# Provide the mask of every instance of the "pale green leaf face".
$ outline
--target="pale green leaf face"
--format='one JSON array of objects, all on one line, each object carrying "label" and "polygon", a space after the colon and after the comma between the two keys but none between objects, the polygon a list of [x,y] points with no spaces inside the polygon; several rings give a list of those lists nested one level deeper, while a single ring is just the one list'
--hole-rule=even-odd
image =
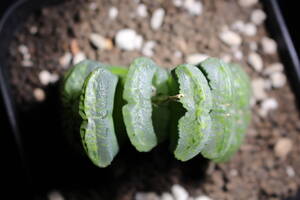
[{"label": "pale green leaf face", "polygon": [[85,80],[88,75],[95,69],[101,67],[105,67],[107,66],[101,63],[89,60],[84,60],[68,70],[64,78],[63,83],[62,93],[63,95],[63,101],[71,102],[78,99],[81,93],[81,90]]},{"label": "pale green leaf face", "polygon": [[[141,57],[134,60],[129,69],[125,83],[123,97],[128,103],[123,107],[123,116],[126,127],[127,133],[131,142],[135,148],[139,151],[144,152],[149,151],[157,145],[157,136],[154,130],[154,127],[152,123],[152,112],[153,112],[151,99],[153,92],[153,80],[158,68],[155,63],[151,59]],[[159,79],[158,78],[159,82],[164,82]]]},{"label": "pale green leaf face", "polygon": [[85,149],[88,156],[94,164],[100,167],[105,167],[110,164],[117,153],[119,148],[114,128],[113,118],[112,117],[115,92],[118,80],[118,77],[106,69],[102,68],[98,68],[89,75],[85,81],[80,100],[80,114],[83,120],[81,125],[80,132]]},{"label": "pale green leaf face", "polygon": [[[199,69],[205,74],[209,82],[209,85],[211,89],[213,98],[213,106],[210,114],[212,119],[212,128],[213,136],[212,138],[206,147],[202,152],[204,156],[217,162],[226,161],[238,148],[242,140],[245,131],[244,127],[247,122],[250,115],[249,107],[243,111],[240,106],[249,104],[249,97],[250,93],[248,91],[249,84],[248,79],[244,79],[244,74],[238,73],[238,70],[233,69],[228,65],[220,60],[215,58],[209,58],[198,65]],[[243,75],[243,79],[239,77]],[[245,115],[241,114],[245,112]]]},{"label": "pale green leaf face", "polygon": [[178,79],[179,87],[179,92],[180,96],[179,101],[183,106],[187,110],[183,117],[180,118],[178,122],[178,136],[177,145],[174,153],[176,158],[183,161],[189,160],[195,156],[204,148],[208,141],[211,136],[211,118],[209,112],[212,107],[212,96],[206,79],[199,69],[195,66],[185,64],[187,65],[180,65],[175,69],[175,73]]}]

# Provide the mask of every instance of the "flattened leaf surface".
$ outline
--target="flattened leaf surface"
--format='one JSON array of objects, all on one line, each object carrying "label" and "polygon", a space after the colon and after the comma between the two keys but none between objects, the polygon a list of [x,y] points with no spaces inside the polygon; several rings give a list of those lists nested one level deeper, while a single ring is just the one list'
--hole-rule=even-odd
[{"label": "flattened leaf surface", "polygon": [[131,142],[135,148],[139,151],[143,152],[150,151],[157,143],[157,139],[152,122],[152,105],[151,101],[152,91],[152,83],[153,77],[157,69],[157,67],[154,62],[147,58],[140,57],[134,60],[129,69],[125,83],[123,97],[128,103],[123,107],[123,116],[126,127],[127,133]]},{"label": "flattened leaf surface", "polygon": [[209,58],[204,61],[198,65],[199,69],[203,72],[208,80],[212,92],[213,100],[213,106],[210,114],[212,119],[212,138],[206,147],[203,149],[202,154],[206,157],[210,159],[219,159],[224,156],[231,145],[231,141],[235,136],[231,134],[235,134],[235,125],[234,127],[235,120],[232,114],[235,110],[235,103],[236,99],[234,93],[234,85],[233,80],[234,80],[232,72],[227,64],[220,60],[215,58]]},{"label": "flattened leaf surface", "polygon": [[230,64],[229,66],[232,72],[233,76],[235,103],[235,109],[232,113],[235,121],[234,126],[235,126],[234,130],[234,134],[232,134],[232,138],[230,140],[231,145],[222,158],[217,159],[214,161],[221,162],[226,161],[237,151],[244,139],[251,117],[250,101],[251,95],[251,86],[249,78],[245,72],[244,72],[240,66],[234,64]]},{"label": "flattened leaf surface", "polygon": [[212,107],[212,97],[207,80],[199,69],[195,66],[185,64],[187,65],[179,65],[175,70],[176,75],[178,79],[179,87],[179,92],[181,96],[179,100],[182,104],[186,111],[183,117],[180,118],[178,122],[178,139],[176,148],[174,153],[176,158],[183,161],[189,160],[195,156],[204,148],[208,141],[211,135],[211,119],[209,113]]},{"label": "flattened leaf surface", "polygon": [[80,114],[83,120],[80,130],[83,143],[87,154],[94,164],[100,167],[105,167],[110,164],[117,153],[119,148],[115,133],[112,115],[113,112],[114,98],[118,77],[107,70],[103,68],[98,68],[91,73],[86,79],[81,96],[80,105]]}]

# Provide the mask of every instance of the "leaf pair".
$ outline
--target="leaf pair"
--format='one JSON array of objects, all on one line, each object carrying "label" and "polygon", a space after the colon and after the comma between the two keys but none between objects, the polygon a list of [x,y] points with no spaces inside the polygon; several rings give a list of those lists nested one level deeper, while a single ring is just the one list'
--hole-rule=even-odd
[{"label": "leaf pair", "polygon": [[177,66],[171,73],[157,66],[154,62],[147,58],[138,58],[130,65],[129,70],[114,66],[108,66],[91,61],[85,61],[78,64],[68,72],[64,80],[63,89],[63,102],[66,108],[72,107],[75,116],[80,112],[81,120],[81,139],[86,152],[96,166],[105,167],[109,165],[119,150],[119,144],[122,133],[126,130],[130,142],[138,151],[145,152],[149,151],[162,141],[169,137],[176,158],[183,161],[189,160],[201,152],[204,156],[217,162],[227,160],[239,147],[243,139],[251,115],[249,106],[250,92],[249,79],[242,69],[235,65],[228,65],[215,58],[208,59],[196,66],[186,64]]}]

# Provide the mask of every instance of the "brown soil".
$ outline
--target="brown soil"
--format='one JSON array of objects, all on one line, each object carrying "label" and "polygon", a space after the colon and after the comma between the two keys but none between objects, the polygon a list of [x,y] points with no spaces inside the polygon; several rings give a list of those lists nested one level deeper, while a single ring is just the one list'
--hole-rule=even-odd
[{"label": "brown soil", "polygon": [[[38,78],[39,72],[44,69],[62,75],[66,69],[60,66],[59,59],[65,52],[70,51],[70,44],[75,41],[88,58],[97,60],[101,62],[127,66],[135,57],[143,55],[138,51],[123,51],[115,47],[110,50],[99,51],[94,48],[89,41],[89,33],[96,32],[108,38],[113,39],[117,31],[124,28],[133,28],[147,40],[155,40],[157,44],[153,58],[160,66],[173,67],[184,62],[186,56],[193,53],[205,53],[211,56],[221,57],[225,53],[232,54],[232,50],[218,39],[218,35],[223,25],[229,26],[238,19],[249,21],[250,14],[253,8],[242,8],[233,0],[220,1],[216,0],[203,0],[204,10],[202,16],[192,16],[182,9],[176,8],[171,1],[141,1],[148,7],[149,15],[157,8],[162,7],[167,11],[163,26],[157,31],[153,31],[149,26],[150,17],[143,18],[133,17],[138,4],[131,0],[94,0],[97,4],[98,8],[94,11],[89,8],[91,1],[77,0],[70,0],[60,5],[47,8],[33,14],[11,44],[9,57],[11,77],[14,95],[20,109],[31,109],[36,103],[32,91],[37,87],[44,88]],[[87,190],[85,186],[75,191],[71,189],[63,190],[66,196],[75,199],[94,199],[104,194],[104,197],[115,197],[119,199],[131,199],[135,192],[143,190],[162,192],[168,190],[174,182],[182,184],[193,194],[205,193],[214,199],[282,199],[295,195],[300,185],[300,175],[296,169],[300,169],[300,136],[299,132],[300,128],[298,108],[295,103],[295,98],[288,85],[283,88],[269,91],[268,95],[275,98],[279,104],[279,108],[271,113],[265,118],[261,118],[258,114],[258,106],[253,106],[253,120],[245,141],[240,150],[228,163],[214,165],[200,158],[182,164],[172,158],[165,147],[160,147],[150,154],[138,154],[131,150],[118,156],[109,171],[114,178],[108,180],[107,187],[101,188],[93,186]],[[254,41],[259,42],[261,38],[267,34],[264,26],[259,26],[258,33],[255,37],[243,37],[242,51],[245,55],[243,61],[234,60],[242,65],[252,78],[261,76],[246,63],[246,56],[249,51],[249,42]],[[278,158],[274,152],[274,146],[281,137],[290,138],[294,144],[292,150],[285,159]],[[20,67],[22,55],[16,50],[20,44],[25,44],[29,49],[34,66],[29,68]],[[108,9],[112,6],[118,7],[119,13],[117,19],[113,20],[108,19]],[[266,65],[279,60],[278,55],[265,55],[259,50]],[[286,170],[291,167],[295,170],[295,176],[288,176]],[[183,58],[176,58],[173,53],[178,50],[183,53]],[[33,26],[38,28],[35,34],[29,33]],[[123,156],[130,156],[130,159],[120,158]],[[46,98],[53,95],[46,93]],[[115,194],[107,195],[107,191]]]}]

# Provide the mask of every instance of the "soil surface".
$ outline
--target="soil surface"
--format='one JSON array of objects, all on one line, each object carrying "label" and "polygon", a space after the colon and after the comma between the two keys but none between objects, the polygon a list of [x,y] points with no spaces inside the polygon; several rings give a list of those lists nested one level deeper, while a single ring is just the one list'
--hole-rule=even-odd
[{"label": "soil surface", "polygon": [[[59,117],[50,111],[49,106],[52,110],[60,106],[50,107],[57,104],[57,84],[55,75],[61,77],[72,64],[67,55],[74,56],[79,52],[83,52],[87,58],[116,65],[128,66],[134,58],[143,55],[141,50],[127,51],[121,50],[116,45],[114,39],[118,31],[125,28],[131,28],[143,37],[144,41],[154,40],[156,44],[152,58],[161,66],[171,68],[179,64],[184,63],[190,54],[199,53],[222,58],[228,54],[234,62],[240,63],[253,79],[266,77],[251,68],[247,62],[247,56],[251,50],[250,45],[254,43],[259,44],[262,37],[266,36],[267,32],[264,25],[257,26],[257,34],[253,36],[245,36],[241,34],[243,42],[239,49],[243,55],[242,59],[238,59],[233,55],[237,50],[223,43],[219,38],[219,34],[224,26],[230,26],[238,20],[249,22],[252,9],[261,8],[259,4],[249,8],[242,8],[235,0],[203,0],[203,13],[199,16],[192,15],[184,9],[175,6],[172,1],[139,1],[147,6],[148,16],[142,17],[135,15],[139,0],[127,0],[70,0],[55,6],[48,7],[36,12],[28,18],[24,26],[16,35],[10,46],[9,58],[11,81],[15,98],[23,120],[24,136],[34,140],[40,146],[29,148],[29,152],[36,152],[34,148],[43,148],[38,139],[47,138],[48,128],[53,131],[54,136],[59,130],[59,126],[53,130],[50,123],[59,123]],[[97,180],[88,185],[81,182],[66,187],[58,181],[56,185],[54,180],[42,190],[58,189],[69,199],[132,199],[135,193],[141,191],[153,191],[159,193],[169,190],[173,184],[178,183],[185,186],[192,195],[205,194],[214,199],[252,199],[284,199],[295,195],[300,186],[300,173],[296,170],[300,169],[300,133],[299,114],[294,96],[288,83],[280,88],[267,90],[267,97],[273,97],[278,103],[278,108],[270,112],[265,116],[259,115],[261,107],[260,100],[253,105],[253,119],[244,143],[238,152],[229,162],[221,164],[214,164],[200,157],[186,163],[181,163],[175,160],[164,144],[158,147],[151,153],[147,154],[137,153],[129,147],[124,147],[124,151],[117,156],[112,166],[107,169],[92,169],[91,172],[100,171]],[[50,173],[52,177],[60,167],[60,163],[50,161],[60,153],[60,147],[64,147],[63,143],[52,138],[49,143],[48,148],[41,158],[47,155],[44,163],[52,162],[49,166],[54,166],[52,172],[41,170],[40,174]],[[151,14],[158,8],[163,8],[166,12],[162,26],[157,30],[153,30],[150,25]],[[91,33],[100,34],[113,44],[106,49],[100,51],[91,42],[89,38]],[[280,62],[277,53],[270,55],[264,53],[258,44],[257,53],[262,57],[265,67],[275,62]],[[48,84],[42,83],[40,77],[41,70],[47,70],[54,77],[52,83]],[[281,141],[288,140],[284,149],[290,148],[286,156],[274,151]],[[26,45],[25,53],[32,66],[24,67],[24,48],[20,50],[20,45]],[[109,17],[109,11],[111,7],[116,7],[118,11],[118,16],[114,19]],[[35,124],[26,117],[35,115],[38,119]],[[35,134],[31,132],[29,126],[38,126]],[[62,153],[59,161],[63,162],[64,158]],[[40,125],[38,120],[44,119]],[[84,171],[79,177],[84,177]]]}]

